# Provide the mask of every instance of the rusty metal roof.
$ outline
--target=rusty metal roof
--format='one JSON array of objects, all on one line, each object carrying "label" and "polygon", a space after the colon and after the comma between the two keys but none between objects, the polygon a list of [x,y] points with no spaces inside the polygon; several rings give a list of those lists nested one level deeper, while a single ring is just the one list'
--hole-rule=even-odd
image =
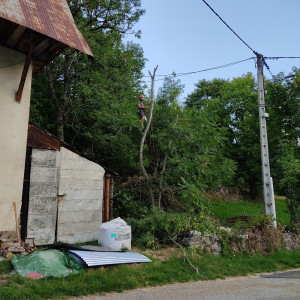
[{"label": "rusty metal roof", "polygon": [[72,16],[71,12],[66,0],[0,0],[0,44],[24,53],[27,53],[29,46],[29,42],[34,43],[33,58],[35,71],[47,64],[57,55],[68,47],[74,48],[90,56],[93,56],[92,52],[77,27]]}]

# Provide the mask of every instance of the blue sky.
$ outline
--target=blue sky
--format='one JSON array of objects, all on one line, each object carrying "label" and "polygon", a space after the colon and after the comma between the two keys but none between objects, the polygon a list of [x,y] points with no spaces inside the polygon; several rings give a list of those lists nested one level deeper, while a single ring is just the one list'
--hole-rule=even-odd
[{"label": "blue sky", "polygon": [[[240,41],[201,0],[142,0],[142,8],[146,9],[146,13],[135,27],[143,32],[141,39],[131,39],[141,45],[144,51],[144,55],[148,60],[143,74],[148,75],[148,70],[153,71],[154,67],[158,65],[157,75],[176,73],[197,71],[230,63],[246,59],[254,56],[251,50]],[[267,57],[277,56],[300,56],[300,38],[299,34],[300,22],[300,0],[295,0],[205,0],[251,48]],[[254,59],[230,67],[179,77],[185,86],[185,91],[181,100],[195,89],[195,83],[202,79],[210,80],[214,78],[230,79],[241,76],[250,72],[256,76],[256,71]],[[273,75],[283,72],[287,75],[292,72],[292,66],[300,67],[300,59],[281,59],[267,62]],[[155,86],[156,91],[161,85],[163,81],[156,81]],[[271,77],[270,73],[264,68],[264,73],[267,78]],[[157,80],[163,78],[156,76]],[[145,77],[145,81],[151,80]]]}]

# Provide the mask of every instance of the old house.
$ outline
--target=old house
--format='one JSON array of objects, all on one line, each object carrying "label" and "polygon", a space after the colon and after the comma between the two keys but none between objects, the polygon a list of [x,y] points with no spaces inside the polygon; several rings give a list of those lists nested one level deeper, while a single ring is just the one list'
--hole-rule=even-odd
[{"label": "old house", "polygon": [[[23,181],[25,162],[32,73],[37,72],[68,47],[74,48],[92,57],[90,49],[76,26],[66,0],[1,0],[0,6],[0,133],[0,231],[16,231],[16,220],[19,216],[22,202]],[[72,152],[61,146],[59,151],[49,153],[44,161],[39,155],[42,150],[33,150],[32,159],[31,180],[32,184],[43,177],[40,172],[44,172],[44,180],[56,180],[56,168],[60,168],[60,177],[56,184],[58,189],[58,198],[67,200],[71,193],[70,188],[77,189],[73,182],[68,182],[68,176],[72,172],[78,175],[80,180],[82,175],[79,169],[68,169],[68,161],[76,160],[79,165],[81,160]],[[36,199],[35,208],[31,211],[29,206],[28,236],[33,232],[31,226],[40,216],[31,214],[42,210],[47,199],[42,198]],[[71,226],[63,223],[68,210],[59,209],[57,227],[59,237],[69,236],[60,229]],[[34,231],[37,238],[49,242],[53,240],[53,234],[41,228],[40,233]],[[47,219],[52,222],[51,216],[54,212],[54,207],[47,206],[48,211],[44,214],[45,224]],[[46,191],[49,185],[45,184],[44,189],[40,188],[39,192],[54,196],[54,190]],[[103,172],[100,166],[95,167],[98,171]],[[35,193],[34,188],[28,193]],[[82,205],[75,202],[71,205]],[[48,166],[41,171],[43,165]],[[94,165],[90,165],[93,170]]]}]

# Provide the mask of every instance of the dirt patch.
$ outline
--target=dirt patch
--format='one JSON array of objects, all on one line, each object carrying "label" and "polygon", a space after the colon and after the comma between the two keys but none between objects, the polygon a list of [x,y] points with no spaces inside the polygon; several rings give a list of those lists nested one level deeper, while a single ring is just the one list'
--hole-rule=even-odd
[{"label": "dirt patch", "polygon": [[167,260],[171,258],[173,256],[179,257],[182,256],[181,250],[177,247],[168,247],[166,248],[154,250],[148,249],[142,253],[147,256],[148,255],[154,258],[157,258],[161,260]]},{"label": "dirt patch", "polygon": [[0,285],[3,285],[7,283],[7,276],[5,275],[1,276],[0,277]]}]

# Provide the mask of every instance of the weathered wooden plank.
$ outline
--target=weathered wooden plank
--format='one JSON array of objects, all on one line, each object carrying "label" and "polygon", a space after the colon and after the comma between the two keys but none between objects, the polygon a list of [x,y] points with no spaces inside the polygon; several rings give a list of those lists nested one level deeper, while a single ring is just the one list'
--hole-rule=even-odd
[{"label": "weathered wooden plank", "polygon": [[35,148],[59,150],[61,146],[61,142],[47,133],[43,131],[35,126],[31,124],[29,124],[28,129],[27,146]]}]

